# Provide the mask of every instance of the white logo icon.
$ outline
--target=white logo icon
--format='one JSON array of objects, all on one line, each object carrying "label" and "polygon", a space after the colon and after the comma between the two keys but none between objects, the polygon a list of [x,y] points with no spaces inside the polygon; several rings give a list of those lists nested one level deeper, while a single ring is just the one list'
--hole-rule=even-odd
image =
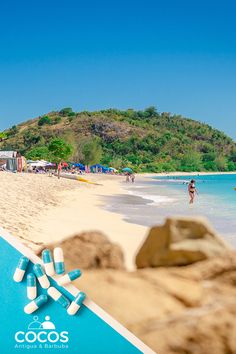
[{"label": "white logo icon", "polygon": [[28,327],[29,330],[36,330],[47,329],[52,330],[50,329],[55,329],[55,325],[50,321],[50,316],[46,316],[45,319],[46,320],[42,323],[38,321],[38,316],[34,316],[33,319],[34,321],[29,324]]}]

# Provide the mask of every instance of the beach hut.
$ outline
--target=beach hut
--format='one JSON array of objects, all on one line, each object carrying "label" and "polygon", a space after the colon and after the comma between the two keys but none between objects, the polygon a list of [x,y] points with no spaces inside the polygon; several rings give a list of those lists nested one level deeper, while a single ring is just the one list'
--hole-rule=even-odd
[{"label": "beach hut", "polygon": [[15,172],[22,172],[23,169],[25,164],[25,159],[19,152],[15,151],[0,151],[0,167],[8,171]]}]

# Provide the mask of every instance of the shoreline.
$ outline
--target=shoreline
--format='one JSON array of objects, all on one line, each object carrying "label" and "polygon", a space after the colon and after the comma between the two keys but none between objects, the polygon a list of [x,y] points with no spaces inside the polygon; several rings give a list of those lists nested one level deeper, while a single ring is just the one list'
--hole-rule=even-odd
[{"label": "shoreline", "polygon": [[[180,176],[183,180],[171,178],[170,173],[168,176],[158,180],[158,176],[163,176],[163,174],[158,174],[145,175],[149,180],[149,184],[145,183],[146,187],[134,189],[133,195],[143,198],[145,200],[142,213],[134,213],[129,216],[128,222],[135,222],[140,221],[140,224],[145,225],[150,227],[154,225],[152,220],[156,220],[156,224],[162,224],[167,217],[174,216],[203,216],[207,218],[219,235],[230,244],[235,250],[236,246],[235,237],[235,232],[236,223],[235,219],[236,203],[234,187],[236,174],[234,173],[210,173],[194,174],[197,182],[204,180],[208,181],[207,176],[211,176],[209,181],[214,182],[215,179],[217,183],[202,183],[197,186],[199,192],[193,205],[189,206],[186,186],[182,182],[192,178],[186,173],[181,175],[173,172],[172,176]],[[222,176],[229,176],[222,178],[223,183],[219,183]],[[153,201],[152,204],[146,200]],[[156,214],[159,220],[155,219]],[[185,178],[186,174],[190,177]],[[113,210],[117,209],[116,205]],[[146,215],[145,219],[142,215]],[[161,196],[161,199],[156,195]],[[154,206],[155,203],[155,212]]]},{"label": "shoreline", "polygon": [[181,172],[175,171],[177,172],[169,172],[151,173],[139,173],[136,175],[142,177],[160,176],[160,177],[167,176],[195,176],[214,175],[236,175],[236,171],[228,172]]}]

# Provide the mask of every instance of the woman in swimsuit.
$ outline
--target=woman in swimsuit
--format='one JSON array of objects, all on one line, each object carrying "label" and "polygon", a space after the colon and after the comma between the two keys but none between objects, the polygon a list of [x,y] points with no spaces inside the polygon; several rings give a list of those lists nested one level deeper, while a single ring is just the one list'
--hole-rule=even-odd
[{"label": "woman in swimsuit", "polygon": [[188,186],[188,191],[190,198],[190,202],[188,203],[193,204],[195,195],[197,192],[197,190],[195,186],[195,180],[191,180]]}]

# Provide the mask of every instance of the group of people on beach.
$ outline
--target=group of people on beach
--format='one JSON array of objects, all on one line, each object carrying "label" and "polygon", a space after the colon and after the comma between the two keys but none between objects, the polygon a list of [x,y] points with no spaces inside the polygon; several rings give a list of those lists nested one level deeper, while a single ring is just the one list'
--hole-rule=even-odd
[{"label": "group of people on beach", "polygon": [[[190,198],[189,203],[189,204],[193,204],[196,194],[198,194],[198,191],[195,185],[196,181],[193,179],[189,182],[187,182],[188,186],[188,193]],[[130,183],[128,182],[134,183],[135,181],[135,177],[134,173],[127,173],[129,172],[125,173],[125,179],[126,183]],[[60,162],[57,167],[57,176],[59,180],[60,178],[63,166],[61,162]],[[37,168],[35,168],[31,171],[27,171],[29,172],[33,172],[38,173],[36,172],[46,173],[46,169],[42,168],[41,171],[38,171]],[[75,173],[75,169],[72,169],[71,173]]]},{"label": "group of people on beach", "polygon": [[[190,199],[189,204],[193,204],[194,202],[195,197],[198,193],[197,189],[195,185],[195,181],[193,178],[188,184],[188,191]],[[134,173],[126,173],[125,175],[125,179],[126,183],[130,183],[128,182],[134,183],[135,181],[135,177]],[[60,179],[61,172],[62,170],[62,164],[60,163],[58,164],[57,173],[58,179]]]}]

